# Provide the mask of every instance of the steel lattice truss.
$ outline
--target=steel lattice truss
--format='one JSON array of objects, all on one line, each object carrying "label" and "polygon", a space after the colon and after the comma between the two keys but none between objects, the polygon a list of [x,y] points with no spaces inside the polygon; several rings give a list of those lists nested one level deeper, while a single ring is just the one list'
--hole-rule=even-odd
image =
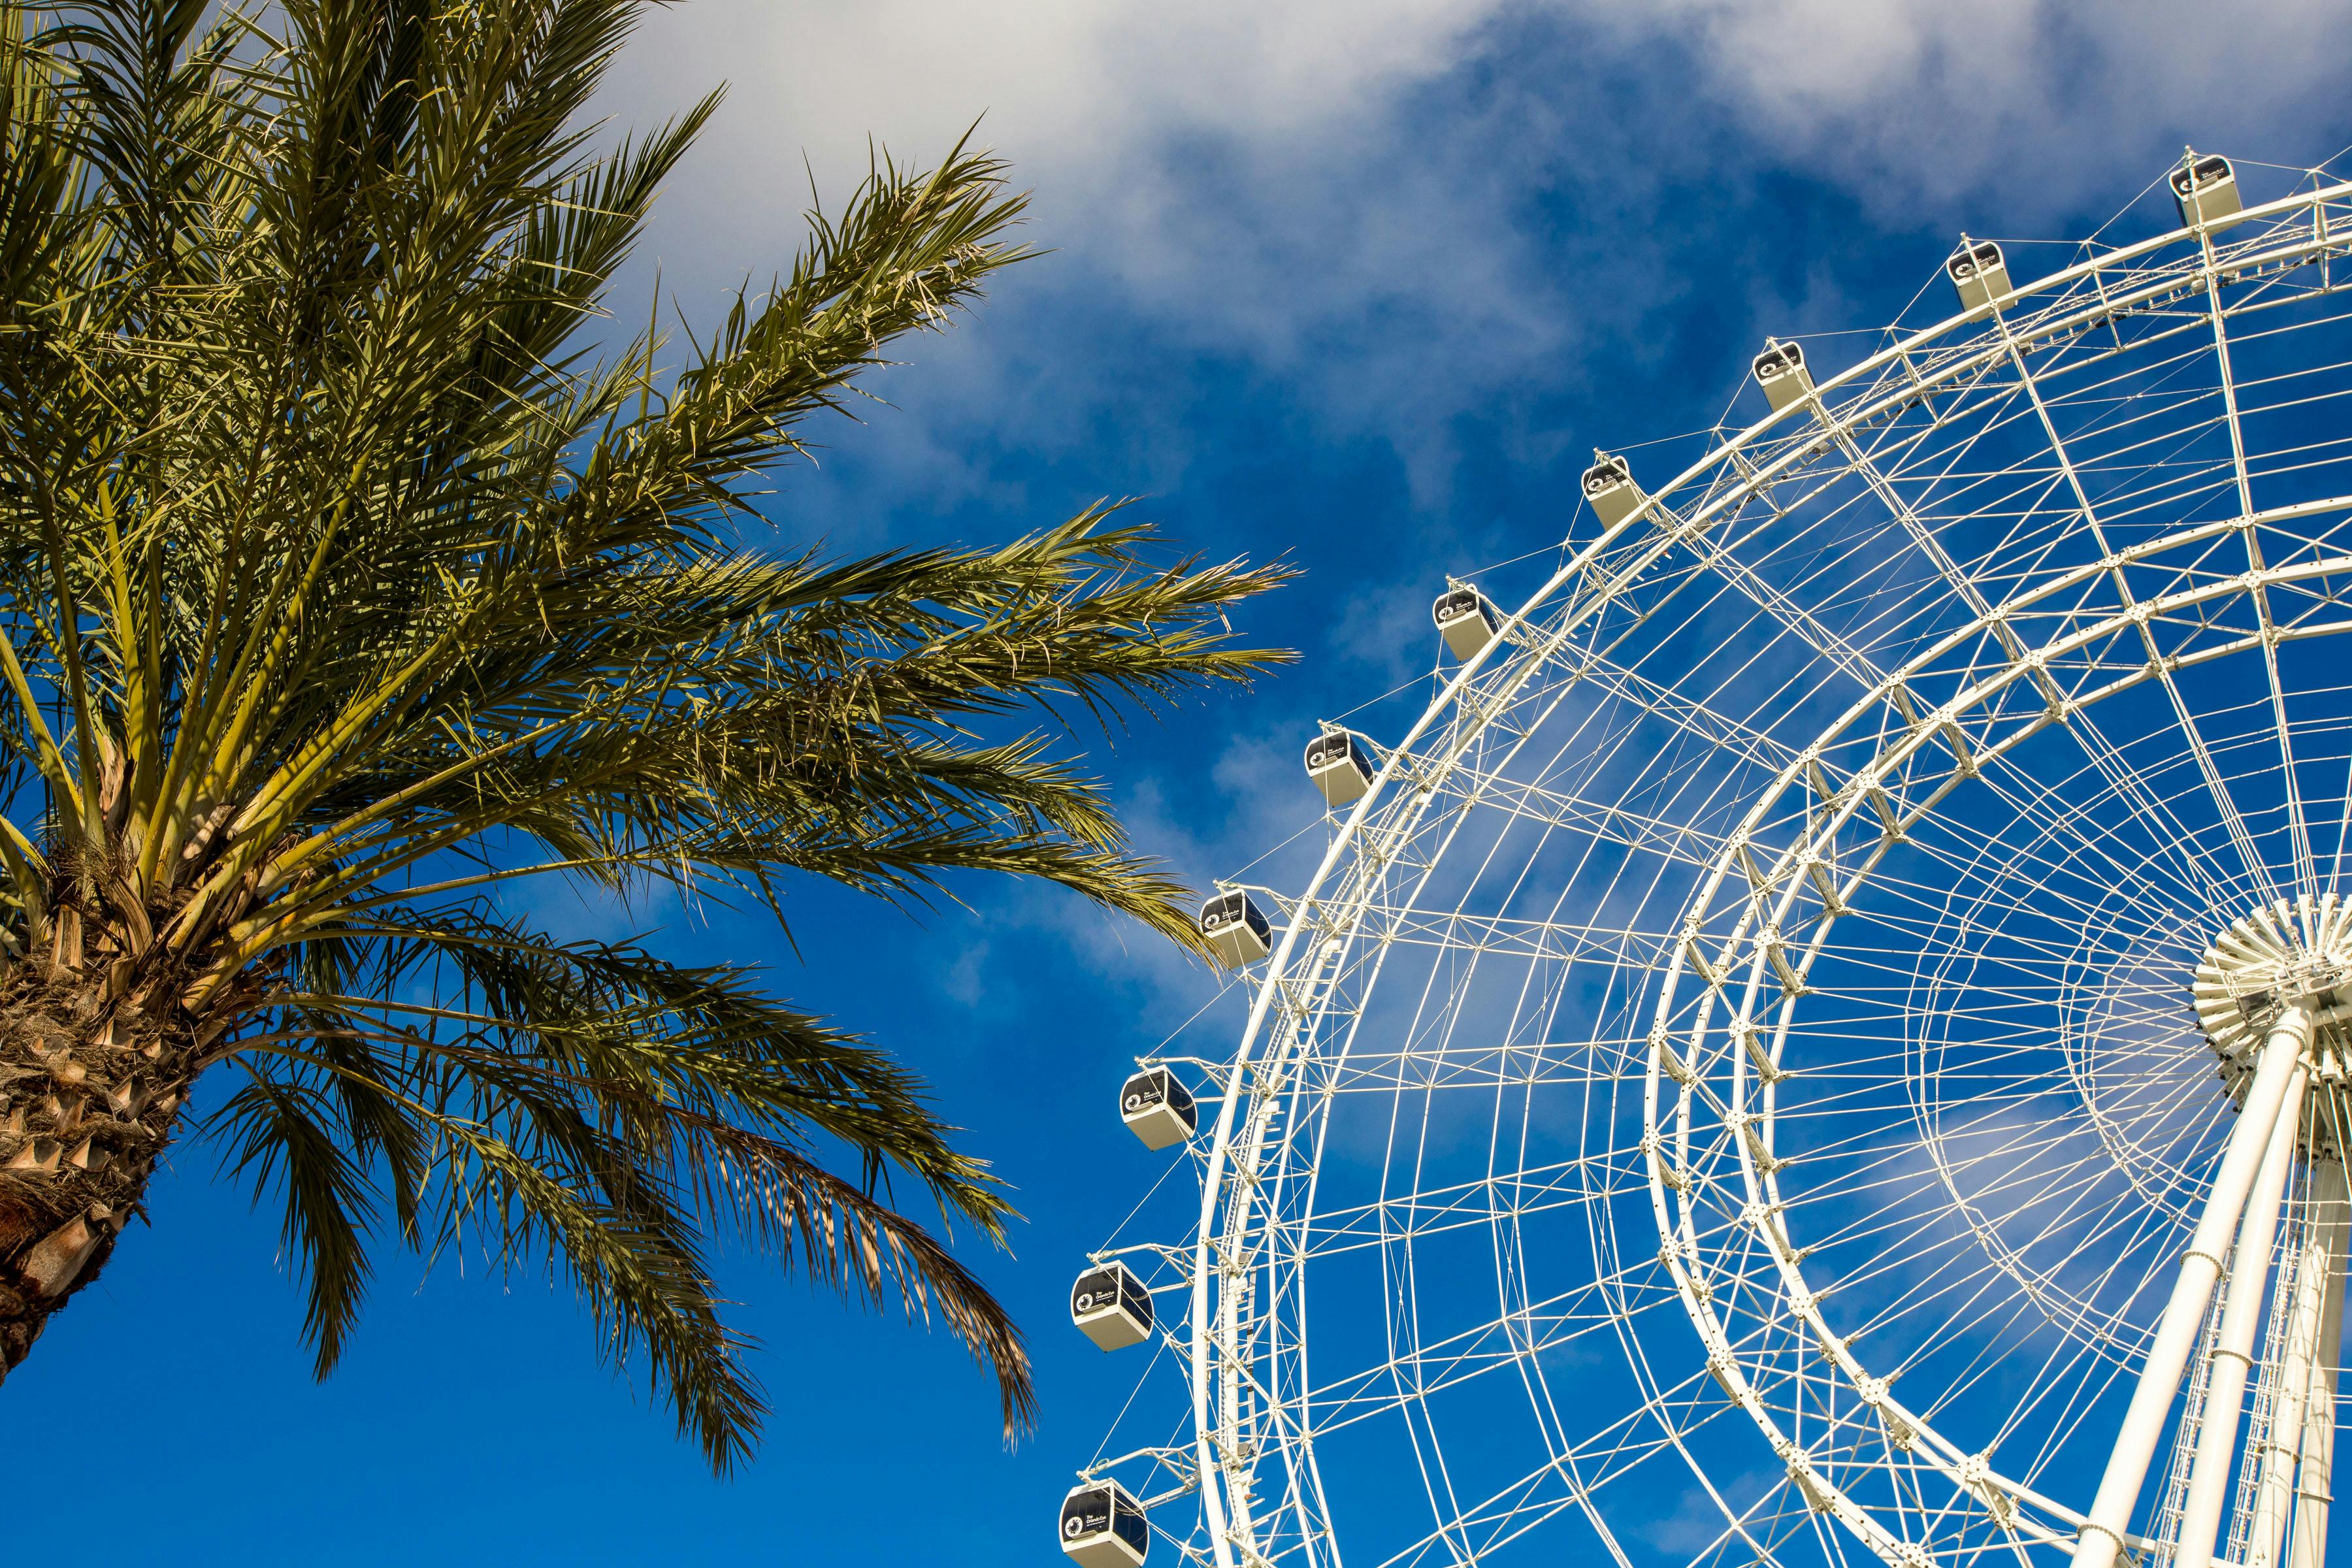
[{"label": "steel lattice truss", "polygon": [[[1193,1065],[1212,1120],[1191,1147],[1201,1197],[1191,1231],[1118,1238],[1160,1301],[1159,1360],[1098,1466],[1150,1502],[1161,1550],[1223,1564],[1979,1563],[2072,1555],[2252,1071],[2210,1043],[2188,986],[2201,954],[2241,916],[2315,921],[2344,886],[2352,795],[2352,187],[2315,180],[2290,197],[2080,258],[1998,300],[1910,331],[1756,424],[1728,426],[1614,527],[1580,513],[1561,562],[1395,743],[1303,889],[1261,890],[1281,928],[1237,1050]],[[2263,1330],[2220,1549],[2234,1563],[2278,1555],[2294,1456],[2314,1422],[2318,1296],[2341,1276],[2338,1059],[2315,1044],[2296,1152],[2264,1252]],[[2216,1301],[2123,1543],[2162,1563],[2175,1554],[2222,1309]]]}]

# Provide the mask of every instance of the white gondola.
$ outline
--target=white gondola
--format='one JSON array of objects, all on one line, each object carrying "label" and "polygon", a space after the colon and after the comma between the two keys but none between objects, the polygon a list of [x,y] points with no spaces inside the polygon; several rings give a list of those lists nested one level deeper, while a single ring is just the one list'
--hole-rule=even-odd
[{"label": "white gondola", "polygon": [[1108,1352],[1140,1344],[1150,1338],[1153,1321],[1151,1299],[1141,1279],[1123,1263],[1114,1259],[1086,1271],[1074,1283],[1071,1299],[1071,1321],[1101,1350]]},{"label": "white gondola", "polygon": [[1159,1151],[1190,1140],[1197,1130],[1198,1113],[1192,1096],[1168,1068],[1154,1068],[1141,1070],[1125,1081],[1120,1097],[1122,1116],[1126,1125],[1150,1150]]},{"label": "white gondola", "polygon": [[1062,1551],[1082,1568],[1136,1568],[1147,1560],[1150,1531],[1142,1504],[1114,1480],[1087,1483],[1070,1490],[1061,1509],[1059,1535]]},{"label": "white gondola", "polygon": [[1594,464],[1582,474],[1582,489],[1587,503],[1604,528],[1613,528],[1638,511],[1648,500],[1633,479],[1628,463],[1622,458],[1596,451]]},{"label": "white gondola", "polygon": [[2183,224],[2189,226],[2209,226],[2239,214],[2242,205],[2231,163],[2219,155],[2196,156],[2192,151],[2172,173],[2168,179]]},{"label": "white gondola", "polygon": [[1307,744],[1304,756],[1305,769],[1330,807],[1345,806],[1362,797],[1369,790],[1377,770],[1367,744],[1345,731],[1325,730]]},{"label": "white gondola", "polygon": [[1264,959],[1270,954],[1272,929],[1269,921],[1245,892],[1235,890],[1210,900],[1202,906],[1199,924],[1215,956],[1228,967],[1239,968]]},{"label": "white gondola", "polygon": [[2004,298],[2012,291],[2003,255],[1998,244],[1989,241],[1971,241],[1964,235],[1958,247],[1947,260],[1945,269],[1957,292],[1963,310],[1974,310]]},{"label": "white gondola", "polygon": [[1752,376],[1765,394],[1772,409],[1777,413],[1801,402],[1811,395],[1813,387],[1801,345],[1768,339],[1766,346],[1751,363]]},{"label": "white gondola", "polygon": [[1500,617],[1490,602],[1475,587],[1457,584],[1437,596],[1433,605],[1433,618],[1454,658],[1466,661],[1488,646],[1500,628]]}]

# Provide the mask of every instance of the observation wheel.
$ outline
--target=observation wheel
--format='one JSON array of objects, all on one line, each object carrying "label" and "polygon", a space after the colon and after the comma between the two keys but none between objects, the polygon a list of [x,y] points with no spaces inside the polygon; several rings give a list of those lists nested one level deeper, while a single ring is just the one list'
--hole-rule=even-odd
[{"label": "observation wheel", "polygon": [[1205,1564],[2060,1563],[2321,1567],[2326,1552],[2347,1240],[2346,1060],[2352,1043],[2352,187],[2313,175],[2245,196],[2231,163],[2192,153],[2164,181],[2174,205],[2146,239],[2074,247],[2037,279],[1999,245],[1963,237],[1910,323],[1841,369],[1768,342],[1738,404],[1679,468],[1599,455],[1557,564],[1539,583],[1455,582],[1438,598],[1436,695],[1391,739],[1335,725],[1307,740],[1328,847],[1295,888],[1225,887],[1203,925],[1252,1000],[1238,1046],[1171,1045],[1130,1079],[1122,1110],[1148,1143],[1187,1159],[1079,1281],[1088,1334],[1145,1364],[1141,1390],[1064,1506],[1063,1549],[1088,1568],[1166,1557]]}]

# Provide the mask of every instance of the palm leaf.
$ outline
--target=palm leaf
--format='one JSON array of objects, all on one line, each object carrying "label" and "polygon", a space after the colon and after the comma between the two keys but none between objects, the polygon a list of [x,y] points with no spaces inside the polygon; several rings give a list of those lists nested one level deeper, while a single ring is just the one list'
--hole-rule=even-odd
[{"label": "palm leaf", "polygon": [[719,1235],[856,1300],[940,1321],[996,1376],[1008,1434],[1034,1416],[1028,1359],[1006,1311],[950,1246],[957,1229],[1001,1244],[1014,1216],[1001,1185],[877,1044],[775,999],[761,973],[675,964],[638,942],[556,943],[512,913],[509,883],[583,879],[625,898],[729,901],[780,921],[793,879],[817,876],[905,905],[955,900],[976,872],[1045,879],[1196,948],[1187,889],[1129,843],[1083,744],[1283,657],[1237,640],[1228,616],[1286,571],[1182,557],[1108,503],[996,546],[836,558],[744,543],[759,499],[833,421],[871,404],[860,379],[920,333],[946,330],[1024,249],[1005,165],[966,138],[925,169],[884,155],[772,279],[697,310],[658,293],[651,317],[709,322],[676,337],[613,330],[602,301],[718,97],[645,135],[608,137],[585,116],[640,12],[640,0],[293,0],[248,15],[184,0],[108,0],[53,9],[0,3],[0,1079],[79,1064],[89,1089],[0,1136],[0,1161],[95,1115],[112,1157],[0,1194],[0,1269],[67,1214],[128,1215],[201,1076],[236,1076],[207,1123],[232,1176],[275,1198],[309,1294],[305,1328],[322,1375],[350,1342],[382,1247],[565,1273],[591,1305],[604,1355],[642,1369],[718,1468],[751,1451],[763,1406],[704,1258]]}]

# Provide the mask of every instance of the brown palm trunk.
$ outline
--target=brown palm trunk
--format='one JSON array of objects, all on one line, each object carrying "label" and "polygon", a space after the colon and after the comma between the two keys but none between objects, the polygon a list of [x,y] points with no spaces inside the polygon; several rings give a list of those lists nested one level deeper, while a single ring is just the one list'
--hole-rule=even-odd
[{"label": "brown palm trunk", "polygon": [[0,973],[0,1380],[24,1360],[49,1318],[98,1275],[124,1225],[137,1213],[157,1157],[170,1140],[197,1060],[196,1035],[176,1007],[155,1008],[118,992],[136,965],[101,960],[89,967],[26,960]]},{"label": "brown palm trunk", "polygon": [[[215,807],[157,885],[142,886],[129,826],[131,769],[119,741],[99,734],[99,805],[106,849],[96,855],[51,845],[44,914],[32,921],[32,950],[0,959],[0,1381],[25,1359],[50,1317],[99,1275],[122,1229],[139,1211],[157,1158],[170,1142],[190,1086],[223,1034],[262,994],[254,975],[236,975],[192,1009],[192,961],[156,939],[189,904],[191,889],[222,854],[229,807]],[[251,879],[214,904],[208,930],[221,930],[250,910]]]}]

